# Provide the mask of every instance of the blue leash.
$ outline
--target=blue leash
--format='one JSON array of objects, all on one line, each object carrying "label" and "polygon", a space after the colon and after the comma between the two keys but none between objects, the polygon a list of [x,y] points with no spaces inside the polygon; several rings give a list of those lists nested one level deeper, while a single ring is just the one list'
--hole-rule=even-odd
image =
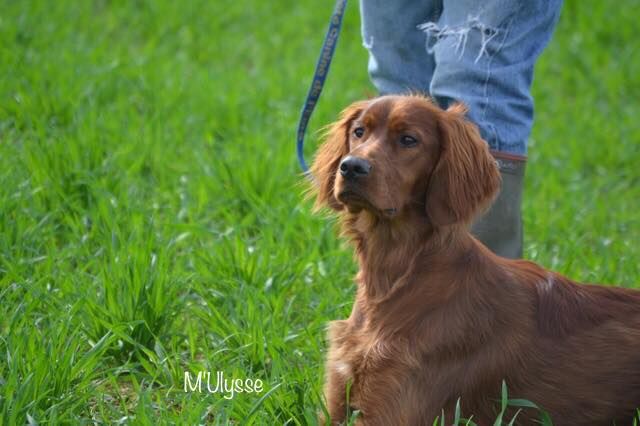
[{"label": "blue leash", "polygon": [[300,117],[297,133],[297,155],[298,161],[304,173],[309,179],[314,180],[305,161],[303,152],[304,138],[307,126],[312,113],[316,105],[322,91],[326,77],[328,73],[339,35],[346,6],[347,0],[336,0],[336,2],[329,26],[325,37],[320,56],[316,65],[315,71],[312,83],[309,89]]}]

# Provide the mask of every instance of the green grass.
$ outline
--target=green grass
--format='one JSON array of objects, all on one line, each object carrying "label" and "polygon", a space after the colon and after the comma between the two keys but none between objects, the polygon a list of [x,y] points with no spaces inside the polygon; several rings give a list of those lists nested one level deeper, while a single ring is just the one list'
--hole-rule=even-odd
[{"label": "green grass", "polygon": [[[200,1],[0,1],[0,424],[159,423],[195,424],[200,423],[312,424],[320,404],[325,323],[348,315],[352,301],[354,264],[351,251],[336,238],[333,219],[311,215],[293,152],[296,122],[332,7],[330,2]],[[567,1],[556,35],[539,62],[534,86],[537,114],[531,144],[525,203],[526,256],[579,281],[638,285],[640,249],[640,45],[635,32],[640,9],[634,0],[621,1],[613,7],[601,1]],[[348,103],[375,93],[366,76],[366,52],[361,45],[356,1],[350,4],[335,62],[312,126],[312,133],[328,122]],[[265,393],[241,394],[232,399],[183,391],[183,371],[222,370],[227,374],[264,380]],[[318,142],[312,135],[306,148],[310,157]]]}]

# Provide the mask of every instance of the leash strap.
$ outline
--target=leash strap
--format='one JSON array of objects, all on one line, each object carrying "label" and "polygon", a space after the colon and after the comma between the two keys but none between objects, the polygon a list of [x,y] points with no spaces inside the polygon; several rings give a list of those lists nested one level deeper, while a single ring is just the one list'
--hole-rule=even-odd
[{"label": "leash strap", "polygon": [[304,173],[309,179],[314,180],[305,161],[303,150],[305,133],[310,118],[322,91],[326,77],[328,73],[338,39],[346,6],[347,0],[336,0],[336,2],[329,26],[325,37],[320,56],[317,62],[312,83],[309,89],[301,114],[297,131],[297,155],[298,161]]}]

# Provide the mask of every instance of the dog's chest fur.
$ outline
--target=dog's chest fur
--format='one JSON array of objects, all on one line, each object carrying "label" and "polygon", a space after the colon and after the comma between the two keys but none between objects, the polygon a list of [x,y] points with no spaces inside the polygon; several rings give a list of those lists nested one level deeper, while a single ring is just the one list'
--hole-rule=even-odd
[{"label": "dog's chest fur", "polygon": [[373,326],[356,307],[349,319],[331,322],[329,328],[329,340],[331,344],[327,373],[339,376],[338,383],[342,383],[344,388],[335,390],[342,393],[349,402],[350,409],[367,413],[394,400],[394,421],[400,421],[400,424],[407,424],[408,419],[402,420],[403,407],[415,404],[415,399],[419,398],[420,388],[425,389],[419,384],[424,384],[432,378],[435,371],[430,368],[419,355],[418,349],[410,341],[405,332],[391,333],[387,330]]},{"label": "dog's chest fur", "polygon": [[[362,409],[374,401],[369,401],[376,395],[370,390],[387,385],[391,385],[389,378],[382,378],[382,373],[387,376],[395,361],[392,348],[394,344],[391,340],[378,336],[364,324],[357,324],[351,320],[333,321],[330,325],[329,332],[332,349],[330,367],[336,374],[340,375],[348,386],[349,393],[348,398],[353,409]],[[389,394],[386,390],[380,394]],[[344,390],[346,396],[347,389]]]}]

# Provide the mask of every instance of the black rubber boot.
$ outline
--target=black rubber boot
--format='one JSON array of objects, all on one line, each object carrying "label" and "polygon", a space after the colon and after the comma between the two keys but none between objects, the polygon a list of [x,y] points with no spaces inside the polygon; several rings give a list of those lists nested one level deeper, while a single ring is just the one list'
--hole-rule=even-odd
[{"label": "black rubber boot", "polygon": [[523,232],[521,208],[524,176],[527,157],[495,152],[491,152],[499,166],[502,178],[502,186],[499,194],[489,210],[472,225],[471,233],[495,253],[501,256],[514,259],[522,257],[523,249]]}]

